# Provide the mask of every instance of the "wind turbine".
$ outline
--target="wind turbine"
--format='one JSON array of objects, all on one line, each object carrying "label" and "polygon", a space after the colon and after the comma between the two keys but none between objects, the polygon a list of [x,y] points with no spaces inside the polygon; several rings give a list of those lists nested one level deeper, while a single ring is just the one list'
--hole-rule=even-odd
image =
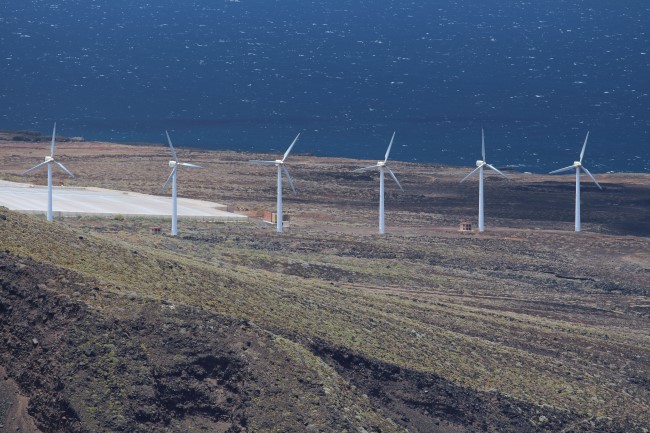
[{"label": "wind turbine", "polygon": [[21,175],[25,175],[38,169],[43,166],[47,165],[48,175],[48,200],[47,221],[51,222],[53,219],[52,180],[52,163],[58,166],[74,179],[75,177],[68,169],[59,162],[54,159],[56,128],[56,123],[55,121],[52,135],[51,146],[51,152],[50,156],[46,156],[44,162],[41,163],[23,172]]},{"label": "wind turbine", "polygon": [[482,128],[482,160],[477,160],[476,163],[477,168],[470,172],[466,177],[461,180],[461,184],[463,182],[477,172],[479,172],[479,217],[478,221],[479,225],[479,231],[483,232],[485,228],[484,223],[484,167],[487,167],[496,172],[508,180],[508,177],[500,171],[490,164],[486,163],[485,148],[485,138],[484,131]]},{"label": "wind turbine", "polygon": [[384,201],[384,184],[385,174],[386,170],[388,173],[396,183],[401,190],[404,191],[393,171],[387,166],[388,159],[395,136],[395,132],[394,131],[383,161],[379,161],[374,165],[354,170],[354,172],[379,171],[380,175],[380,190],[379,213],[379,233],[384,235],[385,231]]},{"label": "wind turbine", "polygon": [[178,232],[177,227],[177,170],[179,166],[182,166],[194,168],[203,168],[203,167],[195,164],[182,162],[178,161],[178,158],[169,135],[167,131],[165,131],[173,158],[173,160],[169,162],[169,167],[173,169],[162,187],[161,192],[163,192],[171,180],[172,182],[172,228],[171,232],[172,236],[177,236]]},{"label": "wind turbine", "polygon": [[296,190],[285,164],[286,159],[294,146],[300,137],[300,132],[295,138],[284,154],[282,160],[269,161],[265,160],[252,160],[251,163],[259,165],[275,165],[277,168],[277,209],[276,213],[277,225],[277,232],[282,234],[283,228],[282,192],[282,171],[285,175],[294,194],[296,194]]},{"label": "wind turbine", "polygon": [[575,161],[573,165],[550,172],[549,174],[553,174],[568,171],[575,169],[576,173],[576,184],[575,219],[575,232],[581,232],[581,221],[580,216],[581,212],[580,208],[581,170],[585,172],[598,187],[598,188],[602,190],[602,188],[586,167],[583,166],[582,163],[589,135],[588,131],[581,151],[579,161]]}]

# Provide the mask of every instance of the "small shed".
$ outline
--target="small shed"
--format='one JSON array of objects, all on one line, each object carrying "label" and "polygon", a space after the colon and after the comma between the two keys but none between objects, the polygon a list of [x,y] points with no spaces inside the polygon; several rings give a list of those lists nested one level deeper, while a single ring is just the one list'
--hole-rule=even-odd
[{"label": "small shed", "polygon": [[464,232],[471,232],[472,230],[472,223],[468,221],[461,221],[460,224],[459,231]]},{"label": "small shed", "polygon": [[150,227],[150,233],[156,235],[158,235],[162,233],[162,230],[160,226],[154,226]]},{"label": "small shed", "polygon": [[[277,213],[273,212],[266,211],[263,218],[264,220],[265,221],[273,223],[277,223]],[[286,214],[283,214],[283,223],[287,223],[291,220],[289,214],[284,213]]]}]

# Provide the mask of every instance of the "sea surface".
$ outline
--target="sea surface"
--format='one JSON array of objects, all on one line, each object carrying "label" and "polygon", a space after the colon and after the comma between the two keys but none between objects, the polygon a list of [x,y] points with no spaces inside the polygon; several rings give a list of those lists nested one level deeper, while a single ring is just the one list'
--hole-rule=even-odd
[{"label": "sea surface", "polygon": [[646,0],[529,0],[105,0],[1,0],[0,5],[0,129],[34,129],[48,135],[55,120],[62,135],[98,140],[165,143],[164,131],[168,129],[176,145],[282,153],[299,131],[303,134],[294,151],[326,156],[382,159],[393,131],[397,131],[391,158],[398,160],[473,165],[480,156],[481,129],[485,128],[488,163],[538,173],[569,165],[578,158],[587,131],[591,132],[584,163],[593,172],[650,171],[650,3]]}]

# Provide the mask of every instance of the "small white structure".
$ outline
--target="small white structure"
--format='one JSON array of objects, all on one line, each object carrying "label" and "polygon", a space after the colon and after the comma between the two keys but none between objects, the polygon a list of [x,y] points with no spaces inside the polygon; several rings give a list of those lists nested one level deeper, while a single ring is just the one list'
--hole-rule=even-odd
[{"label": "small white structure", "polygon": [[575,211],[575,232],[581,232],[581,216],[580,218],[581,210],[580,206],[581,174],[581,170],[585,172],[598,187],[598,188],[602,190],[601,186],[587,169],[582,164],[583,159],[589,135],[588,131],[580,155],[579,161],[574,161],[573,165],[550,172],[549,174],[553,174],[568,171],[575,169],[576,173],[576,188]]},{"label": "small white structure", "polygon": [[484,223],[484,167],[488,167],[508,180],[507,176],[493,166],[486,162],[485,149],[485,140],[484,131],[482,128],[482,160],[477,160],[476,163],[477,168],[470,172],[466,177],[461,180],[462,183],[478,171],[479,173],[479,215],[478,219],[479,231],[483,232],[485,228]]},{"label": "small white structure", "polygon": [[354,172],[379,171],[380,175],[380,186],[379,209],[379,234],[385,234],[384,198],[385,171],[387,171],[392,178],[396,183],[402,192],[404,191],[393,171],[387,166],[387,162],[395,136],[395,132],[394,131],[383,161],[378,161],[375,165],[354,170]]},{"label": "small white structure", "polygon": [[251,163],[259,165],[275,165],[277,168],[277,215],[281,216],[277,219],[277,232],[281,233],[283,229],[283,222],[284,218],[282,217],[283,213],[282,206],[282,173],[284,173],[294,194],[296,194],[296,190],[285,164],[285,162],[290,152],[300,136],[300,132],[295,138],[283,156],[282,160],[269,161],[261,160],[252,160]]}]

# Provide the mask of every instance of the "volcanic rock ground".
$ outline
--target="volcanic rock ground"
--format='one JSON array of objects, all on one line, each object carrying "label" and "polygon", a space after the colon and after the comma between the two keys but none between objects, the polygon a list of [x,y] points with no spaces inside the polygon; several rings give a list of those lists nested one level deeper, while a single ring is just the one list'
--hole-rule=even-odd
[{"label": "volcanic rock ground", "polygon": [[[460,220],[476,221],[477,181],[458,182],[470,168],[394,162],[393,166],[406,192],[387,183],[387,236],[377,236],[377,175],[350,172],[371,162],[293,154],[288,162],[299,195],[285,191],[285,208],[292,220],[282,236],[257,217],[275,207],[275,170],[248,165],[248,159],[274,159],[278,156],[179,148],[180,159],[204,165],[207,170],[179,172],[179,196],[223,202],[252,217],[248,223],[226,224],[180,221],[178,238],[149,235],[150,225],[168,226],[168,220],[77,218],[47,223],[40,217],[0,210],[0,431],[47,432],[267,432],[393,432],[553,431],[648,432],[650,415],[650,176],[637,174],[596,175],[605,191],[583,184],[583,233],[573,233],[573,178],[509,172],[510,182],[491,175],[486,180],[486,233],[458,233]],[[56,184],[93,186],[157,194],[169,171],[167,148],[72,141],[57,143],[57,155],[79,178],[72,180],[56,172]],[[1,179],[45,183],[43,172],[24,178],[18,174],[43,159],[49,145],[33,134],[0,135]]]}]

